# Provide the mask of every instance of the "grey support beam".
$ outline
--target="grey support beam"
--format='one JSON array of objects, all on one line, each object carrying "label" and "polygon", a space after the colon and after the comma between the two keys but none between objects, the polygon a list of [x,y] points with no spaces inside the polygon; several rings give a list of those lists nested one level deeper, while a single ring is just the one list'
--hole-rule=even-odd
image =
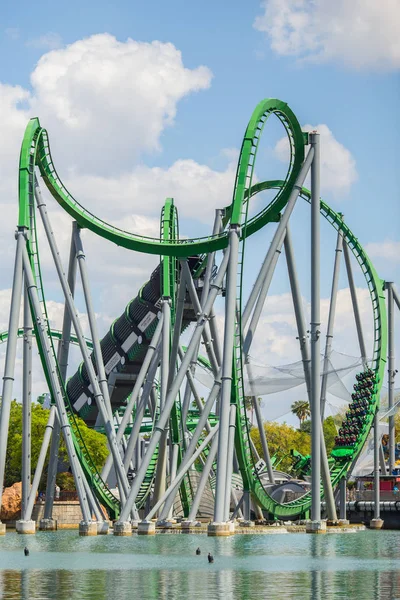
[{"label": "grey support beam", "polygon": [[18,230],[16,248],[10,310],[8,329],[8,337],[1,400],[0,427],[0,507],[1,505],[4,481],[6,456],[10,414],[15,368],[16,350],[18,334],[19,316],[20,311],[23,279],[22,256],[26,241],[24,236],[25,230]]},{"label": "grey support beam", "polygon": [[80,271],[82,286],[88,317],[97,371],[97,377],[109,419],[112,422],[113,417],[109,394],[107,377],[106,376],[97,325],[96,317],[93,305],[86,262],[86,258],[80,233],[80,229],[75,222],[73,234],[76,252],[76,256]]},{"label": "grey support beam", "polygon": [[376,410],[374,421],[374,519],[380,519],[380,481],[379,458],[379,447],[381,442],[379,432],[379,423],[378,410]]},{"label": "grey support beam", "polygon": [[[201,311],[201,306],[190,271],[189,267],[186,261],[181,261],[181,265],[184,275],[186,284],[195,313],[200,315]],[[209,361],[214,375],[218,373],[219,365],[216,359],[211,339],[211,335],[209,327],[209,323],[207,323],[203,331],[203,339]]]},{"label": "grey support beam", "polygon": [[400,298],[397,292],[394,287],[392,287],[392,291],[394,300],[399,310],[400,310]]},{"label": "grey support beam", "polygon": [[[139,440],[140,434],[140,429],[147,405],[149,405],[153,419],[157,406],[158,399],[156,393],[154,381],[160,360],[161,342],[157,339],[157,347],[152,357],[148,368],[146,380],[144,383],[142,393],[138,401],[134,423],[129,437],[124,459],[124,465],[127,472],[127,470],[135,449],[135,447]],[[153,344],[154,335],[152,342]]]},{"label": "grey support beam", "polygon": [[358,304],[356,288],[355,285],[352,270],[349,250],[347,245],[345,242],[343,246],[343,251],[347,273],[351,297],[357,332],[361,356],[364,368],[367,364],[367,355],[361,320],[360,312]]},{"label": "grey support beam", "polygon": [[312,419],[311,430],[311,464],[312,468],[311,481],[311,491],[312,495],[311,516],[311,521],[321,521],[320,492],[321,470],[321,427],[320,404],[320,286],[320,149],[319,145],[320,137],[319,133],[310,133],[310,144],[314,149],[314,155],[311,167],[311,326],[310,330],[311,336],[311,415]]},{"label": "grey support beam", "polygon": [[[171,320],[170,299],[163,298],[162,303],[162,312],[164,320],[162,335],[161,364],[160,370],[161,374],[160,399],[160,411],[164,409],[167,394],[169,379],[170,355],[170,328]],[[167,445],[169,428],[166,426],[163,431],[160,440],[156,474],[154,488],[153,501],[156,503],[164,494],[166,487],[167,465]]]},{"label": "grey support beam", "polygon": [[[391,410],[394,405],[394,399],[395,377],[396,373],[395,366],[394,341],[394,307],[393,284],[392,282],[386,282],[385,287],[387,294],[388,322],[388,409]],[[392,475],[395,464],[395,416],[391,415],[389,418],[389,474]]]},{"label": "grey support beam", "polygon": [[232,404],[230,405],[229,420],[228,442],[227,455],[226,482],[225,487],[226,491],[224,515],[224,521],[228,521],[230,514],[230,505],[232,493],[232,482],[233,464],[234,448],[234,444],[236,425],[236,413],[237,409],[236,405]]},{"label": "grey support beam", "polygon": [[[196,450],[196,447],[205,428],[208,423],[207,419],[215,402],[217,397],[220,392],[221,384],[220,373],[215,380],[206,403],[200,412],[199,419],[190,441],[186,449],[185,455],[183,457],[179,469],[179,474],[183,468],[184,469],[191,459]],[[166,517],[174,501],[174,496],[171,496],[165,507],[161,516]],[[213,430],[209,429],[208,434]]]},{"label": "grey support beam", "polygon": [[151,510],[146,517],[146,520],[150,520],[169,497],[177,492],[179,486],[183,478],[199,456],[217,433],[220,424],[217,424],[200,445],[194,454],[190,458],[190,459],[185,465],[181,464],[175,479],[172,480],[170,485],[163,495]]},{"label": "grey support beam", "polygon": [[113,458],[114,464],[120,487],[120,491],[121,497],[127,495],[129,491],[129,484],[125,473],[116,438],[113,423],[110,419],[108,410],[93,366],[74,302],[62,264],[56,242],[55,236],[50,224],[46,206],[42,198],[38,185],[35,186],[35,196],[38,208],[43,224],[53,259],[61,285],[66,303],[79,345],[97,407],[103,418],[108,442]]},{"label": "grey support beam", "polygon": [[275,479],[271,460],[268,445],[266,438],[263,420],[262,417],[260,405],[256,396],[252,396],[252,402],[256,416],[257,424],[259,430],[261,443],[263,451],[263,455],[267,468],[268,475],[270,483],[275,484]]},{"label": "grey support beam", "polygon": [[50,391],[57,407],[58,418],[64,438],[72,471],[74,478],[84,520],[89,522],[91,517],[82,479],[79,472],[79,464],[72,439],[70,427],[64,403],[63,392],[57,374],[57,367],[51,349],[50,343],[47,334],[47,328],[43,317],[38,295],[37,287],[33,276],[27,251],[23,245],[22,255],[25,277],[31,305],[32,313],[35,320],[39,337],[38,343],[40,343],[43,350],[42,355],[49,378]]},{"label": "grey support beam", "polygon": [[204,491],[217,453],[218,445],[218,438],[214,436],[209,453],[207,457],[193,501],[190,510],[188,517],[189,522],[196,519],[197,514]]},{"label": "grey support beam", "polygon": [[329,366],[329,361],[332,349],[332,342],[336,309],[339,280],[341,258],[343,250],[343,236],[341,231],[339,229],[337,236],[333,274],[329,310],[324,359],[323,374],[321,384],[321,419],[323,422],[326,401],[327,381],[327,373]]},{"label": "grey support beam", "polygon": [[[301,293],[297,275],[293,248],[290,229],[288,224],[286,231],[285,244],[285,252],[292,295],[293,300],[301,354],[308,398],[310,406],[312,401],[311,396],[311,362],[310,349],[307,334]],[[323,484],[328,516],[329,519],[334,520],[337,518],[335,501],[330,476],[329,467],[324,438],[321,418],[320,432],[321,454],[321,469]]]},{"label": "grey support beam", "polygon": [[191,361],[200,341],[203,329],[207,320],[209,312],[221,288],[224,276],[228,265],[230,253],[228,249],[225,254],[215,279],[210,285],[210,291],[201,314],[199,315],[195,329],[193,333],[187,349],[170,390],[167,395],[165,405],[156,424],[154,433],[150,441],[135,479],[133,483],[126,503],[121,512],[120,521],[122,522],[127,520],[137,494],[145,476],[149,464],[169,418],[172,407]]},{"label": "grey support beam", "polygon": [[286,231],[286,236],[284,241],[285,253],[291,290],[294,308],[301,354],[302,358],[303,368],[308,397],[311,403],[310,393],[311,389],[311,359],[307,337],[302,298],[296,270],[294,254],[290,229],[288,224]]},{"label": "grey support beam", "polygon": [[33,480],[25,511],[24,518],[25,521],[31,521],[32,513],[40,480],[43,472],[43,469],[50,441],[54,423],[56,410],[56,406],[52,406],[50,410],[47,424],[45,430],[41,448],[38,459]]},{"label": "grey support beam", "polygon": [[229,420],[233,357],[233,346],[236,323],[236,292],[238,257],[240,230],[238,226],[231,226],[229,233],[229,246],[230,252],[226,283],[225,320],[223,360],[222,365],[220,412],[220,421],[216,483],[214,514],[214,522],[224,522],[225,510],[227,468],[228,452]]},{"label": "grey support beam", "polygon": [[340,479],[339,490],[340,488],[339,497],[340,519],[342,520],[346,520],[346,500],[347,502],[346,495],[346,477],[344,476]]},{"label": "grey support beam", "polygon": [[25,515],[31,484],[31,423],[32,381],[32,321],[30,311],[29,298],[25,285],[24,292],[24,317],[23,328],[24,332],[23,343],[23,388],[22,409],[23,413],[22,418],[22,496],[21,515],[22,519],[27,520]]},{"label": "grey support beam", "polygon": [[[46,496],[44,512],[44,518],[50,520],[52,517],[58,462],[60,439],[61,430],[57,414],[56,414],[54,423],[50,448],[46,490]],[[57,353],[57,361],[59,365],[60,373],[63,382],[66,383],[69,356],[71,329],[71,318],[68,309],[64,306],[63,322],[62,327],[62,334],[58,344]],[[74,297],[75,291],[77,263],[73,234],[74,224],[73,226],[71,238],[67,280],[72,294]]]},{"label": "grey support beam", "polygon": [[314,154],[314,148],[311,147],[304,162],[290,196],[284,212],[281,218],[268,251],[246,304],[242,317],[242,326],[245,327],[249,319],[266,276],[271,267],[271,263],[278,248],[287,224],[292,213],[297,199],[300,193],[306,177],[310,168]]},{"label": "grey support beam", "polygon": [[[140,391],[145,380],[147,374],[151,372],[153,382],[158,365],[159,358],[156,350],[158,346],[162,331],[163,323],[163,316],[161,315],[151,341],[148,347],[139,372],[136,379],[135,384],[122,418],[116,436],[118,444],[122,440],[125,430],[132,416],[133,409],[138,399]],[[136,442],[136,436],[133,436],[135,441],[131,442],[132,435],[132,431],[125,454],[129,459],[124,460],[124,466],[127,471]],[[106,479],[110,471],[112,464],[112,457],[110,454],[103,468],[102,473],[102,478]],[[143,411],[140,410],[140,402],[137,409],[135,423],[138,419],[140,413],[140,422],[143,417],[145,406],[143,406]]]}]

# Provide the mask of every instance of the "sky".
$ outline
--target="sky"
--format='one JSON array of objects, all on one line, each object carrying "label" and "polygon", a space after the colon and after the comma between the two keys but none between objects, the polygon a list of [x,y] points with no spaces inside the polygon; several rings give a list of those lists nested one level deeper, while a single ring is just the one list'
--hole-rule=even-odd
[{"label": "sky", "polygon": [[[369,254],[381,278],[400,284],[400,201],[397,177],[400,155],[399,130],[400,7],[397,0],[336,0],[285,0],[213,2],[157,1],[71,2],[54,4],[47,1],[8,3],[0,9],[0,113],[3,117],[0,144],[0,327],[7,328],[17,210],[17,174],[19,149],[27,120],[36,115],[49,133],[53,156],[59,174],[75,197],[95,214],[122,227],[147,235],[158,235],[160,209],[165,198],[172,195],[179,210],[181,235],[205,235],[211,232],[214,209],[230,204],[238,153],[246,125],[257,103],[266,96],[287,101],[305,130],[316,129],[321,133],[321,197],[341,213]],[[129,253],[85,233],[84,238],[100,331],[104,332],[148,277],[158,258]],[[284,263],[277,268],[252,351],[256,361],[268,365],[285,365],[300,358],[287,276]],[[288,166],[283,128],[274,120],[265,127],[256,165],[257,179],[282,179]],[[306,315],[309,319],[310,289],[309,208],[300,200],[290,223]],[[354,356],[359,355],[346,277],[342,267],[334,347],[337,352]],[[322,222],[321,273],[322,335],[326,328],[336,234]],[[269,226],[248,242],[246,251],[244,295],[249,292],[274,230]],[[63,300],[49,255],[41,241],[46,293],[53,326],[60,326]],[[45,193],[62,256],[67,260],[71,221]],[[371,306],[363,277],[353,264],[367,343],[372,346]],[[46,385],[38,368],[34,376],[34,390],[38,395]],[[400,315],[396,314],[396,331],[400,355]],[[256,199],[253,211],[263,207],[266,197]],[[78,294],[77,303],[87,328],[83,304]],[[20,380],[16,379],[16,395],[20,394]],[[22,367],[18,354],[17,374]]]}]

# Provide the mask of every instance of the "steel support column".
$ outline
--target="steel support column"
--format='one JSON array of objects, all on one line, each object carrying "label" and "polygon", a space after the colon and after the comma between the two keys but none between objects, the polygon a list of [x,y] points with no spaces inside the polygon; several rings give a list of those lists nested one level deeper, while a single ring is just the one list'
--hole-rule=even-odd
[{"label": "steel support column", "polygon": [[224,515],[224,521],[229,520],[230,512],[230,505],[232,493],[232,482],[233,466],[234,444],[236,425],[236,415],[237,409],[236,405],[232,404],[230,405],[229,420],[228,442],[227,455],[226,480],[225,488],[226,492]]},{"label": "steel support column", "polygon": [[347,502],[346,495],[346,478],[345,476],[340,479],[339,505],[340,513],[340,519],[342,520],[346,520],[346,500]]},{"label": "steel support column", "polygon": [[[387,291],[388,323],[388,408],[390,412],[394,405],[395,369],[394,340],[394,307],[393,286],[393,282],[385,282],[385,288]],[[390,414],[389,419],[389,474],[392,475],[395,464],[395,416]]]},{"label": "steel support column", "polygon": [[[308,344],[305,320],[300,287],[298,281],[289,224],[286,229],[285,246],[285,252],[294,307],[300,347],[308,398],[311,407],[311,361],[309,344]],[[321,445],[321,471],[327,510],[328,518],[332,520],[336,520],[337,516],[334,496],[330,478],[329,466],[323,433],[322,420],[321,421],[321,431],[320,435]]]},{"label": "steel support column", "polygon": [[33,315],[37,325],[37,329],[39,336],[39,341],[43,350],[43,354],[44,366],[47,370],[52,398],[56,401],[59,422],[63,433],[69,460],[74,477],[84,520],[90,521],[91,517],[84,487],[79,471],[79,465],[72,439],[69,423],[64,404],[63,394],[57,374],[57,367],[51,349],[47,334],[47,329],[45,325],[39,300],[37,287],[32,274],[28,254],[26,249],[23,245],[22,255],[25,277]]},{"label": "steel support column", "polygon": [[[56,413],[53,429],[50,447],[46,489],[46,495],[44,513],[44,519],[52,519],[52,517],[58,462],[60,440],[61,434],[61,430],[57,415]],[[66,382],[69,357],[71,326],[71,318],[68,309],[64,305],[64,310],[61,339],[59,341],[57,351],[57,359],[60,371],[60,375],[64,383]],[[75,293],[76,275],[77,264],[74,239],[72,230],[71,238],[67,280],[73,297]]]},{"label": "steel support column", "polygon": [[201,314],[199,316],[193,333],[187,349],[170,390],[167,395],[166,401],[163,409],[156,424],[154,433],[150,441],[135,479],[133,483],[128,497],[126,503],[121,512],[120,519],[121,522],[126,520],[134,503],[137,494],[142,483],[153,454],[159,442],[160,438],[169,418],[172,407],[191,361],[202,335],[202,331],[207,320],[209,312],[221,288],[223,280],[229,260],[230,252],[227,248],[217,275],[214,280],[210,285],[210,291]]},{"label": "steel support column", "polygon": [[332,342],[336,309],[338,287],[340,270],[340,263],[343,250],[343,238],[342,233],[339,229],[337,236],[333,274],[330,300],[328,321],[326,337],[323,372],[321,383],[321,419],[323,422],[326,402],[327,378],[327,373],[329,365],[329,361],[332,349]]},{"label": "steel support column", "polygon": [[0,507],[1,505],[4,483],[5,467],[7,447],[10,414],[15,368],[16,350],[18,334],[18,326],[21,301],[23,277],[22,260],[22,256],[25,245],[25,228],[17,231],[16,240],[17,238],[13,279],[9,320],[8,329],[8,339],[5,362],[1,400],[0,427]]},{"label": "steel support column", "polygon": [[121,497],[127,495],[129,491],[129,484],[126,475],[116,439],[113,423],[110,419],[109,414],[89,353],[80,323],[79,318],[61,261],[54,234],[51,227],[47,212],[46,205],[42,199],[39,187],[36,184],[35,191],[35,196],[39,212],[41,216],[46,235],[62,289],[64,296],[66,305],[68,309],[79,345],[83,359],[93,391],[94,398],[99,411],[103,419],[108,442],[112,454],[117,476],[119,481]]},{"label": "steel support column", "polygon": [[172,480],[170,485],[163,495],[151,510],[146,517],[146,520],[150,520],[171,495],[175,495],[182,480],[192,465],[217,433],[220,424],[217,424],[200,445],[196,451],[185,465],[181,464],[174,480]]},{"label": "steel support column", "polygon": [[380,442],[379,427],[379,423],[378,410],[376,410],[374,421],[374,519],[380,519],[380,480],[379,457],[379,448]]},{"label": "steel support column", "polygon": [[214,517],[214,522],[223,522],[225,517],[226,487],[228,452],[229,419],[233,361],[233,346],[236,323],[236,292],[238,257],[240,231],[239,227],[231,226],[229,233],[229,244],[230,252],[226,283],[225,322],[221,386],[220,412],[217,465]]},{"label": "steel support column", "polygon": [[367,364],[367,358],[365,342],[364,338],[359,307],[358,305],[357,294],[352,271],[349,249],[345,242],[343,246],[343,251],[347,273],[351,297],[357,332],[361,356],[364,368]]},{"label": "steel support column", "polygon": [[318,133],[310,133],[310,144],[314,149],[314,155],[311,167],[311,326],[310,330],[311,336],[311,442],[311,463],[312,467],[311,482],[312,503],[311,508],[311,521],[321,521],[320,491],[321,471],[321,425],[320,402],[320,282],[320,150],[319,143],[320,137]]},{"label": "steel support column", "polygon": [[192,503],[188,517],[189,521],[196,519],[197,513],[207,482],[209,478],[212,467],[217,453],[218,445],[218,438],[214,436],[209,453],[206,460],[194,498]]},{"label": "steel support column", "polygon": [[36,495],[42,474],[47,452],[51,437],[55,418],[56,407],[52,405],[49,415],[45,430],[41,448],[35,470],[34,476],[23,519],[26,521],[30,521],[32,516],[33,507],[36,499]]},{"label": "steel support column", "polygon": [[22,495],[21,518],[26,520],[26,510],[31,484],[31,405],[32,399],[31,395],[32,387],[32,323],[28,293],[25,285],[24,290],[24,318],[23,327],[24,331],[23,346],[23,391],[22,408],[23,412],[22,419]]},{"label": "steel support column", "polygon": [[300,193],[306,177],[310,168],[314,153],[314,148],[311,147],[304,162],[288,200],[285,210],[281,218],[278,226],[276,230],[272,241],[249,297],[242,315],[242,327],[245,327],[250,317],[264,281],[270,268],[273,257],[278,247],[283,235],[290,217],[292,213],[297,199]]},{"label": "steel support column", "polygon": [[[171,322],[170,299],[163,298],[162,303],[162,312],[164,320],[162,335],[162,341],[160,377],[161,381],[160,390],[160,411],[164,409],[168,389],[170,360],[170,326]],[[153,501],[156,504],[163,495],[166,488],[167,460],[167,444],[169,429],[166,425],[162,433],[159,445],[159,450],[154,488]]]}]

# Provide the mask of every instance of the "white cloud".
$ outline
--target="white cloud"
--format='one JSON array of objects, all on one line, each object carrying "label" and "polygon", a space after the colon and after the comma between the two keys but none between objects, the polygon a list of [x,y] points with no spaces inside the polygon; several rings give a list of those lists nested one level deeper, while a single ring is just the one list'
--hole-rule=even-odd
[{"label": "white cloud", "polygon": [[[337,195],[347,194],[351,186],[358,179],[355,160],[350,151],[337,141],[332,132],[326,124],[320,124],[315,126],[307,124],[301,128],[305,131],[312,131],[317,130],[320,134],[321,172],[321,189],[324,191],[329,191]],[[274,150],[277,157],[282,161],[287,163],[289,159],[289,145],[287,137],[278,140]]]},{"label": "white cloud", "polygon": [[[300,360],[300,353],[297,330],[291,293],[278,294],[267,297],[250,352],[251,356],[257,357],[257,362],[270,365],[284,365]],[[333,339],[333,348],[339,352],[352,356],[359,356],[360,354],[349,288],[343,288],[338,291],[337,303]],[[368,289],[360,287],[356,290],[367,350],[372,356],[373,334],[372,307]],[[321,354],[324,348],[330,302],[330,298],[321,298]],[[309,301],[303,297],[303,307],[307,328],[311,318],[311,307]]]},{"label": "white cloud", "polygon": [[398,0],[337,0],[333,2],[329,0],[267,0],[262,3],[264,11],[254,22],[254,27],[258,30],[266,33],[270,41],[271,47],[277,54],[295,56],[306,61],[321,62],[333,61],[342,63],[351,68],[396,69],[400,67],[400,5]]},{"label": "white cloud", "polygon": [[387,260],[394,262],[400,262],[400,241],[386,240],[382,242],[372,242],[366,244],[365,249],[368,254],[371,258],[377,258]]},{"label": "white cloud", "polygon": [[49,127],[52,138],[57,140],[57,152],[79,171],[83,167],[85,172],[120,173],[145,152],[153,152],[160,149],[160,137],[164,129],[174,123],[178,102],[189,93],[209,88],[212,76],[210,70],[205,66],[189,69],[184,67],[181,54],[173,44],[154,41],[150,43],[140,42],[130,39],[122,43],[110,34],[98,34],[76,42],[64,48],[52,51],[42,56],[31,76],[31,81],[34,92],[30,109],[41,116],[44,125]]},{"label": "white cloud", "polygon": [[[184,66],[181,54],[173,44],[160,42],[144,43],[131,40],[120,42],[107,33],[78,41],[62,49],[54,50],[43,55],[31,75],[32,91],[0,83],[0,110],[4,120],[0,148],[0,252],[2,256],[1,275],[5,287],[10,285],[14,245],[14,233],[18,211],[17,196],[19,152],[24,130],[30,117],[38,115],[49,132],[55,164],[78,200],[94,212],[123,228],[145,235],[158,236],[160,211],[166,196],[176,196],[181,214],[194,215],[189,208],[202,203],[201,217],[211,216],[211,207],[224,205],[230,199],[231,167],[220,173],[190,160],[178,160],[169,167],[152,169],[137,163],[142,153],[158,151],[161,147],[160,140],[165,128],[173,124],[179,100],[189,94],[209,87],[212,75],[207,67],[189,69]],[[132,277],[132,255],[90,236],[87,245],[98,259],[94,265],[94,279],[98,281],[107,269],[118,280],[130,267],[131,285],[143,283]],[[62,257],[68,257],[70,218],[56,206],[51,198],[48,205]],[[50,290],[54,286],[51,277],[52,262],[42,243],[41,259]],[[154,262],[142,256],[140,261],[134,261],[137,276],[146,279],[143,270]],[[113,268],[107,257],[115,253],[125,253],[122,260],[115,259]],[[103,256],[106,260],[102,274],[100,263]]]},{"label": "white cloud", "polygon": [[49,32],[36,38],[31,39],[26,42],[26,46],[41,49],[49,50],[53,50],[62,47],[62,40],[61,36],[57,33],[53,32]]},{"label": "white cloud", "polygon": [[[68,177],[68,188],[80,198],[84,199],[84,205],[98,214],[115,221],[115,215],[122,216],[130,214],[133,209],[143,214],[159,214],[163,202],[166,197],[174,197],[180,216],[195,218],[206,223],[212,223],[214,209],[225,206],[230,203],[235,173],[233,162],[223,171],[217,171],[189,159],[176,160],[169,168],[139,166],[118,176],[87,175]],[[144,235],[150,235],[146,226],[143,231],[143,224],[138,223],[141,229],[132,229]],[[135,223],[127,223],[128,229]]]}]

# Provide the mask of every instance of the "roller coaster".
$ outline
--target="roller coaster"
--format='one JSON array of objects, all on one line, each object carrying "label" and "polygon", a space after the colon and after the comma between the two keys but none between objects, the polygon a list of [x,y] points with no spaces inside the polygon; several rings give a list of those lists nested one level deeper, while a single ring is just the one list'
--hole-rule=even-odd
[{"label": "roller coaster", "polygon": [[[29,444],[29,404],[31,400],[32,339],[36,344],[51,397],[49,427],[43,443],[44,457],[50,445],[45,516],[51,522],[60,435],[64,438],[85,524],[104,521],[101,504],[114,522],[114,532],[122,534],[130,528],[132,521],[150,522],[155,515],[163,522],[179,514],[188,522],[195,522],[206,488],[212,491],[213,503],[212,525],[223,527],[236,516],[278,519],[320,518],[320,501],[325,500],[329,518],[336,519],[334,489],[350,474],[376,418],[386,361],[387,341],[385,286],[358,240],[344,220],[319,197],[319,134],[303,132],[293,111],[281,100],[267,98],[257,105],[246,129],[238,160],[231,205],[217,210],[211,235],[188,239],[179,235],[178,211],[172,197],[166,200],[161,213],[159,237],[149,237],[116,228],[85,209],[64,186],[53,163],[48,134],[37,118],[29,120],[22,143],[19,167],[19,207],[14,274],[8,331],[0,335],[0,341],[7,342],[0,421],[0,495],[3,488],[5,461],[18,338],[23,338],[23,507],[22,521],[30,522],[38,481],[30,481]],[[251,392],[263,449],[261,461],[252,441],[245,400],[253,381],[250,351],[281,249],[285,249],[300,350],[312,416],[312,457],[300,457],[293,478],[312,482],[295,500],[283,502],[278,499],[276,478],[254,388]],[[87,258],[81,235],[82,229],[131,252],[159,255],[160,263],[103,337],[99,338],[89,282]],[[327,390],[326,362],[331,354],[341,255],[345,260],[361,355],[351,403],[332,452],[327,456],[320,427]],[[311,207],[311,330],[307,332],[290,234],[290,223],[294,206],[299,198]],[[256,156],[265,125],[270,118],[278,119],[285,130],[291,151],[285,179],[257,182],[255,175]],[[324,361],[320,362],[319,253],[321,216],[338,233]],[[62,331],[51,329],[41,267],[37,222],[40,217],[65,302]],[[248,298],[244,294],[245,245],[251,236],[268,225],[276,230]],[[72,219],[71,242],[68,272],[64,270],[39,180],[43,182],[51,196]],[[363,333],[351,264],[352,253],[369,291],[373,326],[372,347],[367,348]],[[77,415],[106,436],[110,454],[101,472],[97,470],[79,429]],[[80,273],[91,336],[85,338],[74,298],[78,269]],[[208,372],[212,383],[203,402],[195,372],[200,367]],[[71,343],[79,348],[82,361],[75,373],[67,373]],[[256,195],[268,191],[273,198],[255,214],[249,208]],[[217,298],[224,301],[223,326],[218,327],[215,303]],[[311,192],[304,187],[304,181],[311,170]],[[23,326],[18,322],[23,297]],[[239,493],[232,485],[232,480],[239,481]],[[36,465],[40,477],[44,464]],[[182,336],[190,338],[184,346]]]}]

